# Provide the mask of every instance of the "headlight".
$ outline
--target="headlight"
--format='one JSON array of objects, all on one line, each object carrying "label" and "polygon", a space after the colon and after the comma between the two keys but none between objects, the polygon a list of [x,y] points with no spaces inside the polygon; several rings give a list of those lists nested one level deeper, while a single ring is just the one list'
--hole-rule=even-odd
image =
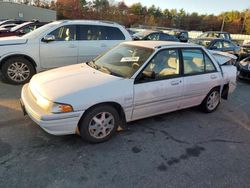
[{"label": "headlight", "polygon": [[72,112],[73,110],[72,106],[68,104],[56,103],[50,101],[40,96],[41,97],[37,98],[37,103],[40,107],[49,112],[54,113],[63,113]]},{"label": "headlight", "polygon": [[36,101],[39,106],[45,110],[48,110],[50,108],[51,104],[51,102],[45,98],[40,95],[36,95]]},{"label": "headlight", "polygon": [[63,113],[72,112],[73,110],[72,106],[68,104],[58,103],[50,101],[42,96],[34,89],[34,88],[30,89],[30,90],[34,97],[36,101],[37,105],[38,105],[43,109],[48,112],[53,113]]}]

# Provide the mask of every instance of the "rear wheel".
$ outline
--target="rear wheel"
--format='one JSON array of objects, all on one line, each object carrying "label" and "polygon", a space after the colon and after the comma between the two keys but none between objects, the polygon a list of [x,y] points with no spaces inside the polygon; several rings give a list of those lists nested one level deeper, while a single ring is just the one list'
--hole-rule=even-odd
[{"label": "rear wheel", "polygon": [[115,134],[118,127],[119,121],[119,115],[117,111],[111,106],[105,105],[101,106],[99,106],[95,107],[89,111],[87,113],[81,120],[79,124],[80,134],[84,140],[85,140],[92,143],[98,143],[106,141],[112,137]]},{"label": "rear wheel", "polygon": [[208,113],[212,112],[216,110],[220,103],[220,92],[219,88],[215,88],[211,90],[203,101],[201,105],[202,110],[207,113]]},{"label": "rear wheel", "polygon": [[2,71],[3,79],[7,82],[11,84],[15,84],[15,85],[27,83],[35,73],[35,70],[32,64],[26,59],[22,57],[12,57],[5,61],[2,67]]}]

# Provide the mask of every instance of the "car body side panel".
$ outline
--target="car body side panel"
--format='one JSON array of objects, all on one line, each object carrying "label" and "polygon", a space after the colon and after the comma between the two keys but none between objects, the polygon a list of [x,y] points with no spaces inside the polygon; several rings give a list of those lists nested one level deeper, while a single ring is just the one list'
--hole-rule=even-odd
[{"label": "car body side panel", "polygon": [[182,96],[183,84],[183,78],[179,78],[165,79],[163,80],[144,83],[136,84],[134,86],[134,106],[132,118],[133,120],[151,116],[154,115],[168,112],[176,110],[179,108],[179,102]]},{"label": "car body side panel", "polygon": [[33,40],[29,40],[27,43],[18,45],[11,45],[11,51],[9,50],[10,48],[10,46],[1,46],[0,49],[1,49],[0,56],[0,64],[1,64],[3,59],[13,56],[20,55],[24,55],[29,57],[35,61],[37,67],[37,71],[39,71],[40,66],[39,53],[39,45]]},{"label": "car body side panel", "polygon": [[217,86],[220,86],[221,84],[221,80],[222,78],[220,73],[218,72],[213,72],[215,73],[210,73],[197,75],[187,76],[184,77],[184,82],[183,97],[181,101],[181,108],[185,108],[198,105],[201,104],[202,100],[204,99],[211,89]]}]

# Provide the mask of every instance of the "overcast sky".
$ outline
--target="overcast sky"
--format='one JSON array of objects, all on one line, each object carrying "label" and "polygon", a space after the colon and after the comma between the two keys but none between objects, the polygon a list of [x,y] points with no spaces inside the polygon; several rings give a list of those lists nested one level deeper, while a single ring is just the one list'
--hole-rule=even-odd
[{"label": "overcast sky", "polygon": [[165,8],[172,9],[179,9],[183,8],[186,11],[190,13],[192,12],[196,12],[204,14],[218,14],[222,12],[228,11],[235,10],[241,11],[245,9],[250,8],[250,0],[124,0],[124,2],[128,5],[139,2],[143,5],[148,7],[152,5],[153,3],[156,7],[160,7],[162,9],[167,9]]}]

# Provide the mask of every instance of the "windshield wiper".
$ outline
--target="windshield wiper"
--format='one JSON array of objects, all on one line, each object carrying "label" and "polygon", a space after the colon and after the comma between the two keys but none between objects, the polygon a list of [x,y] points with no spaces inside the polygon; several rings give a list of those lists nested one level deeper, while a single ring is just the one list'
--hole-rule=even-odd
[{"label": "windshield wiper", "polygon": [[97,66],[94,60],[91,61],[87,62],[86,63],[86,64],[93,68],[98,70],[99,68],[98,64]]},{"label": "windshield wiper", "polygon": [[100,68],[111,75],[119,77],[123,77],[123,76],[112,71],[107,67],[103,66]]},{"label": "windshield wiper", "polygon": [[119,77],[124,77],[122,75],[112,72],[108,67],[104,66],[100,66],[95,63],[95,61],[91,60],[93,61],[87,62],[86,63],[86,64],[95,69],[108,74]]}]

